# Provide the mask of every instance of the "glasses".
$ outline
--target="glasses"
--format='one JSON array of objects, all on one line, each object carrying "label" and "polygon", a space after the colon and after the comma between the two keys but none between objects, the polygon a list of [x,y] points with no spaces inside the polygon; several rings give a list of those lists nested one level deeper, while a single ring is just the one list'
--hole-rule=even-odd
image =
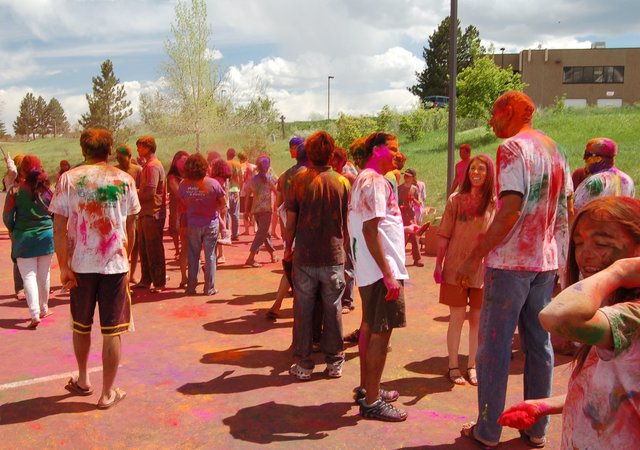
[{"label": "glasses", "polygon": [[588,158],[600,156],[600,155],[594,153],[586,152],[585,152],[583,156],[583,159],[588,159]]}]

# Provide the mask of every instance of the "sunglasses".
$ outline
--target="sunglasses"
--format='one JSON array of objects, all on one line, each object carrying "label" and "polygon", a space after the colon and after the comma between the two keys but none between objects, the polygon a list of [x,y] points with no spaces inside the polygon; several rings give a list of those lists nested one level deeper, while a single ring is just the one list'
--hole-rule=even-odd
[{"label": "sunglasses", "polygon": [[588,158],[600,156],[600,155],[594,153],[586,152],[585,152],[583,156],[583,159],[588,159]]}]

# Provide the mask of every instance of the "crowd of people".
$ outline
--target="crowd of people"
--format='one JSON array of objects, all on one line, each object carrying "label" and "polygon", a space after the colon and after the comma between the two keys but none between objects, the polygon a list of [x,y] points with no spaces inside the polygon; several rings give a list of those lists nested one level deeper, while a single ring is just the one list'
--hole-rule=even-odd
[{"label": "crowd of people", "polygon": [[[353,311],[356,284],[361,298],[361,323],[356,333],[360,364],[360,384],[352,391],[362,418],[394,422],[406,420],[408,412],[392,404],[403,394],[380,387],[392,330],[406,326],[404,283],[407,278],[405,243],[410,244],[414,266],[424,266],[419,241],[431,224],[425,220],[426,187],[413,168],[407,167],[396,136],[380,131],[354,141],[347,154],[325,130],[289,140],[289,151],[296,164],[277,177],[266,154],[259,155],[254,166],[244,153],[229,149],[224,160],[219,154],[176,152],[166,176],[151,135],[137,139],[138,166],[127,144],[116,147],[117,167],[107,163],[114,143],[110,131],[89,128],[79,138],[85,163],[73,168],[63,163],[53,192],[38,157],[5,157],[9,170],[4,180],[8,190],[3,219],[11,234],[16,292],[24,288],[33,328],[48,315],[49,267],[55,249],[64,288],[69,289],[75,352],[80,374],[68,380],[67,389],[81,396],[94,392],[87,369],[93,311],[98,303],[103,341],[103,386],[97,408],[111,408],[127,395],[114,385],[120,356],[120,335],[132,329],[129,283],[156,294],[166,289],[166,262],[162,238],[169,206],[168,230],[181,271],[180,287],[189,295],[196,294],[199,271],[204,270],[204,295],[216,295],[216,265],[224,262],[224,246],[239,241],[242,214],[245,234],[256,231],[244,266],[259,269],[258,252],[267,251],[271,264],[280,260],[273,242],[279,225],[284,241],[283,270],[276,299],[266,315],[276,321],[284,298],[293,294],[292,364],[289,373],[298,380],[311,380],[315,367],[312,351],[323,352],[328,378],[341,378],[345,361],[342,315]],[[455,180],[438,229],[434,279],[440,286],[439,299],[450,311],[447,335],[448,379],[455,385],[470,384],[478,388],[477,421],[462,426],[461,434],[487,449],[498,446],[503,426],[516,427],[529,447],[544,447],[550,414],[563,413],[562,448],[634,448],[640,419],[640,312],[639,287],[640,201],[634,199],[633,179],[616,167],[617,144],[609,138],[588,139],[584,155],[585,166],[571,174],[566,156],[555,141],[531,126],[535,105],[521,92],[506,92],[494,102],[490,124],[501,141],[494,160],[484,153],[472,156],[469,144],[461,145]],[[554,356],[550,332],[580,346],[566,396],[552,396]],[[524,358],[524,401],[505,410],[511,348],[517,327]],[[469,307],[469,356],[466,371],[459,365],[459,346]],[[135,278],[139,254],[141,278]]]}]

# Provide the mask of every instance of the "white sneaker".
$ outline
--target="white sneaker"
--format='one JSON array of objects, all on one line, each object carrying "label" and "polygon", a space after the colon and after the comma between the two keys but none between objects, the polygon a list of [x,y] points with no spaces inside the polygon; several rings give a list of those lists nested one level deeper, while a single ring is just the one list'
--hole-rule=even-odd
[{"label": "white sneaker", "polygon": [[298,379],[304,381],[310,380],[313,369],[306,369],[302,367],[296,363],[291,366],[289,371],[291,375],[292,375]]},{"label": "white sneaker", "polygon": [[334,363],[328,363],[325,372],[330,378],[340,378],[342,375],[342,369],[344,361],[345,360],[341,360]]}]

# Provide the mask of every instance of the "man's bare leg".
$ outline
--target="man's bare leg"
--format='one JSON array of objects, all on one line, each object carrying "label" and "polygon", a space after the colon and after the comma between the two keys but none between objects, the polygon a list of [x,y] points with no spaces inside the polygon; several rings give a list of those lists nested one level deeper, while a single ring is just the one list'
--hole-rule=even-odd
[{"label": "man's bare leg", "polygon": [[116,394],[113,387],[117,372],[120,359],[121,349],[121,341],[120,334],[116,336],[103,336],[103,348],[102,352],[103,372],[103,384],[101,396],[99,400],[99,404],[107,404],[112,402]]},{"label": "man's bare leg", "polygon": [[392,332],[391,330],[377,333],[373,333],[367,324],[363,323],[361,326],[359,345],[364,347],[364,360],[361,352],[361,382],[362,386],[366,391],[366,396],[365,400],[367,404],[371,404],[379,398],[380,382],[386,361],[388,346]]},{"label": "man's bare leg", "polygon": [[77,384],[82,388],[90,388],[91,386],[87,369],[88,360],[91,343],[91,337],[90,333],[84,334],[73,332],[73,346],[79,372]]}]

